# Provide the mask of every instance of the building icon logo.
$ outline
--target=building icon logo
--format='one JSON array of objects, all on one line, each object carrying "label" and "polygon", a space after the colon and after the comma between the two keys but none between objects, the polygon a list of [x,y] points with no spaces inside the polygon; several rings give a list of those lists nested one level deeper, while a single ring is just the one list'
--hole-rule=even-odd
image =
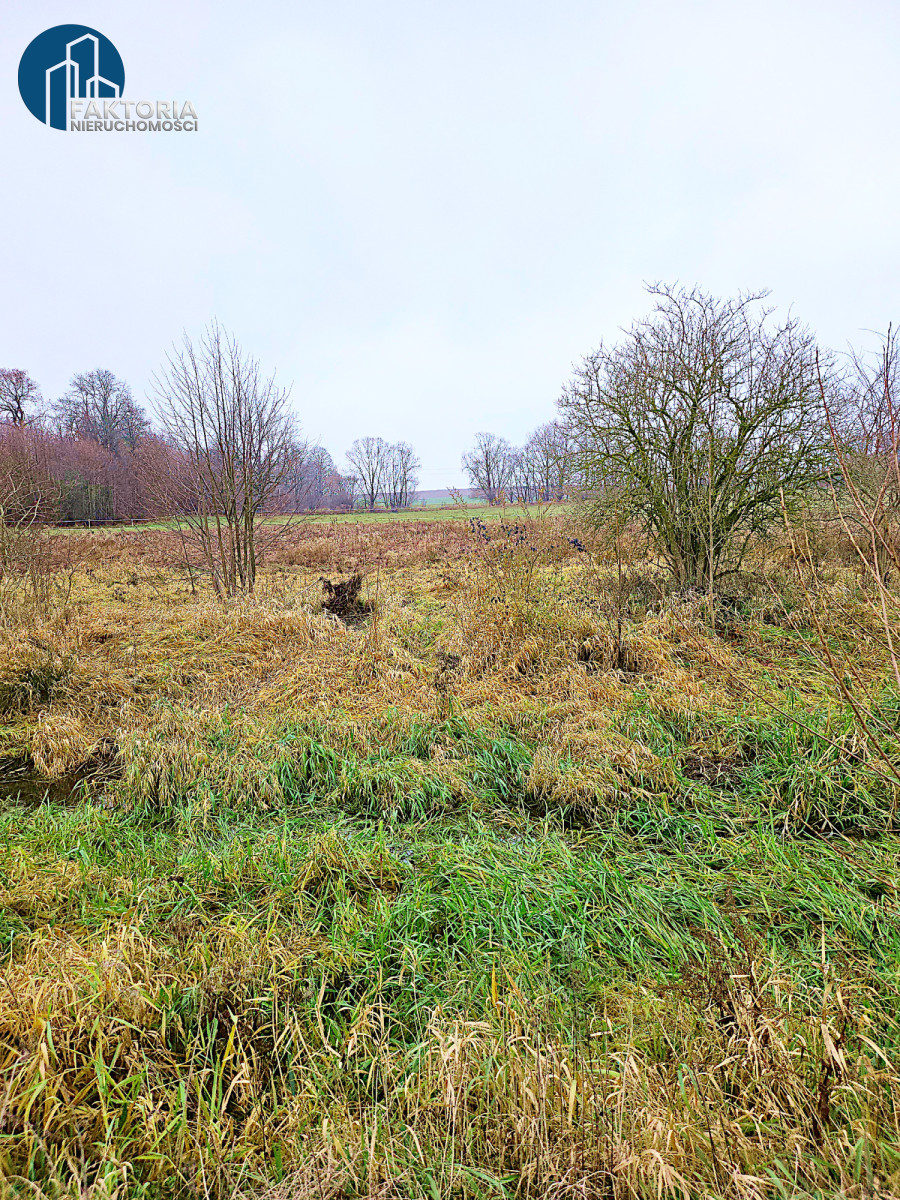
[{"label": "building icon logo", "polygon": [[44,31],[29,44],[20,60],[18,78],[20,94],[27,108],[41,122],[56,129],[67,130],[69,122],[70,100],[116,100],[121,98],[125,80],[124,65],[114,45],[101,33],[84,25],[64,24]]}]

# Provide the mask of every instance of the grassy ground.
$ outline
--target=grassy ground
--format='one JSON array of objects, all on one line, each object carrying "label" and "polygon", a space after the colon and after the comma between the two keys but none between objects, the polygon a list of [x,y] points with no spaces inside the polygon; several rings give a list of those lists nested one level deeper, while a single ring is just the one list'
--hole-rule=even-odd
[{"label": "grassy ground", "polygon": [[[556,520],[512,520],[477,534],[461,522],[296,530],[266,572],[258,598],[221,606],[192,589],[166,531],[73,537],[72,594],[43,614],[7,606],[0,631],[0,722],[8,776],[0,823],[0,1171],[8,1194],[85,1197],[654,1197],[891,1197],[900,1194],[900,941],[896,789],[816,660],[812,624],[785,571],[778,597],[749,587],[711,614],[704,600],[670,596],[649,566],[620,579]],[[848,613],[860,622],[851,645],[874,691],[884,753],[894,759],[897,701],[849,580],[836,570],[830,583],[833,651],[848,645]],[[322,610],[319,576],[367,567],[367,609],[344,622]],[[47,779],[79,781],[41,803]]]},{"label": "grassy ground", "polygon": [[[531,504],[493,506],[471,502],[452,504],[431,502],[425,507],[408,509],[396,512],[379,510],[373,512],[357,511],[346,513],[304,513],[281,519],[273,518],[274,524],[283,519],[299,526],[320,525],[403,523],[423,521],[427,522],[477,519],[486,520],[513,519],[517,516],[534,516],[548,510],[548,506]],[[168,531],[176,528],[175,522],[162,520],[142,523],[137,526],[128,523],[99,526],[88,532],[107,533],[136,529],[154,531]],[[83,533],[87,530],[79,526],[54,527],[53,533]],[[558,512],[569,507],[554,504],[550,510]]]}]

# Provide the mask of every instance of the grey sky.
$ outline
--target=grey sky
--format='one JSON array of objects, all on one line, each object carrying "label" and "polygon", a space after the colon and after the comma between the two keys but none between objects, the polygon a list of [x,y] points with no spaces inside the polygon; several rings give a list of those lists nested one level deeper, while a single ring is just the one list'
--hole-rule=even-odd
[{"label": "grey sky", "polygon": [[[836,348],[900,317],[898,270],[900,7],[896,2],[741,2],[465,0],[173,3],[17,1],[5,5],[0,70],[4,140],[0,365],[26,367],[54,397],[74,372],[105,365],[128,380],[140,397],[171,340],[216,316],[288,382],[305,429],[340,458],[355,435],[410,439],[423,458],[423,488],[460,483],[459,457],[479,429],[518,439],[549,417],[571,361],[647,309],[644,280],[681,280],[721,293],[764,286]],[[200,118],[197,134],[64,133],[42,127],[22,105],[15,82],[19,56],[38,32],[68,21],[93,25],[113,41],[125,62],[127,98],[191,100]]]}]

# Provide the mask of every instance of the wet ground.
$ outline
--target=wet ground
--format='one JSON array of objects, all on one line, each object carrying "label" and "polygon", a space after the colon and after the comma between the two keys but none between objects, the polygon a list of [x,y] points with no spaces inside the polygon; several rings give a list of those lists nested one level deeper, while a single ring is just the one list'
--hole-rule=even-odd
[{"label": "wet ground", "polygon": [[28,757],[22,756],[0,760],[0,808],[25,806],[32,807],[48,801],[54,804],[74,803],[87,794],[87,785],[96,785],[116,774],[111,758],[105,747],[101,747],[101,751],[61,776],[51,779],[45,778],[36,771],[33,763]]}]

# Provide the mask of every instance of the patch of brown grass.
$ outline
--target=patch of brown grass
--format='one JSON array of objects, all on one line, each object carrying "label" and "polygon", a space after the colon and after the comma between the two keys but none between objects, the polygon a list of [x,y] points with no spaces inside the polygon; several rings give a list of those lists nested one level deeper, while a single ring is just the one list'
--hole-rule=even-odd
[{"label": "patch of brown grass", "polygon": [[[663,600],[641,620],[616,621],[595,598],[606,578],[570,547],[559,524],[526,526],[524,551],[478,547],[464,522],[336,525],[324,540],[320,524],[292,530],[284,553],[310,548],[313,566],[273,566],[263,573],[256,597],[220,604],[203,592],[195,596],[184,573],[157,565],[177,549],[170,532],[144,531],[83,535],[95,555],[112,556],[77,575],[68,604],[53,615],[0,628],[0,699],[5,709],[7,753],[28,752],[52,776],[74,765],[105,737],[133,764],[128,785],[147,795],[205,769],[196,739],[208,715],[215,722],[225,707],[246,713],[245,744],[253,745],[252,725],[328,719],[337,707],[365,741],[386,709],[411,717],[422,712],[440,716],[454,703],[487,727],[518,727],[536,701],[544,714],[564,713],[555,748],[580,762],[651,766],[645,750],[612,730],[614,715],[637,686],[659,707],[737,709],[747,698],[741,681],[769,670],[776,652],[787,680],[801,669],[792,651],[767,644],[757,667],[752,656],[762,644],[752,631],[733,647],[711,627],[704,598]],[[363,619],[352,628],[323,611],[320,576],[326,540],[331,562],[365,567]]]}]

